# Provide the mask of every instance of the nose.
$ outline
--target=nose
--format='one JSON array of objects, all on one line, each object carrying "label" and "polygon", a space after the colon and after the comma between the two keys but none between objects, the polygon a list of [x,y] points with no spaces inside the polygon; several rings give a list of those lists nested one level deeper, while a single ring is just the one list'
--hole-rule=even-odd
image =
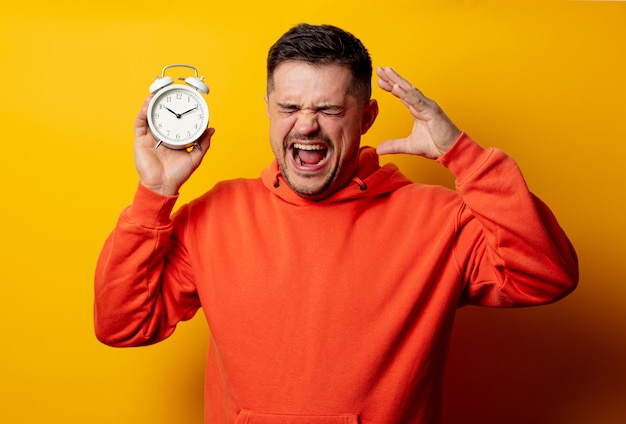
[{"label": "nose", "polygon": [[319,129],[319,124],[317,114],[313,111],[303,109],[298,112],[297,119],[295,126],[296,131],[300,134],[305,135],[311,134],[317,132]]}]

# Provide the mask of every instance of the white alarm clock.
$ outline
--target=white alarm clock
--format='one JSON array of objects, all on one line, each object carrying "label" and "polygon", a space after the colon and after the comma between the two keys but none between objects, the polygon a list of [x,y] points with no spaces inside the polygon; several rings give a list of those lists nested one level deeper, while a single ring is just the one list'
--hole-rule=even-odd
[{"label": "white alarm clock", "polygon": [[[161,77],[157,76],[156,81],[151,84],[149,88],[150,93],[154,95],[149,104],[147,117],[148,125],[152,134],[157,141],[155,149],[161,145],[173,149],[187,149],[194,146],[198,146],[197,141],[207,128],[209,121],[209,111],[206,101],[201,93],[208,94],[209,89],[193,66],[181,64],[174,64],[163,67]],[[183,67],[193,69],[196,77],[177,78],[184,81],[186,85],[180,84],[174,84],[174,78],[165,75],[165,70],[173,67]]]}]

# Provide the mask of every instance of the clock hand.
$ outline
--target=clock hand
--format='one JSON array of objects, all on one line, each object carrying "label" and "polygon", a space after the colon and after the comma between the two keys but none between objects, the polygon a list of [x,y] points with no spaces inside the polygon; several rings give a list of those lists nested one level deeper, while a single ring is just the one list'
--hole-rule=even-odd
[{"label": "clock hand", "polygon": [[182,113],[179,115],[177,115],[177,117],[181,117],[181,116],[186,114],[198,108],[198,105],[195,106],[195,107]]},{"label": "clock hand", "polygon": [[179,114],[175,112],[167,107],[164,108],[166,109],[176,116],[177,118],[181,118],[182,114]]}]

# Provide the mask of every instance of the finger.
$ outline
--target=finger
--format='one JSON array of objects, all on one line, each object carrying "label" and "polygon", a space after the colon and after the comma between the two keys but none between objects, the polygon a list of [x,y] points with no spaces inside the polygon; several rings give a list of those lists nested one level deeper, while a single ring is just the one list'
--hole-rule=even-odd
[{"label": "finger", "polygon": [[215,132],[215,128],[208,128],[205,132],[198,140],[198,150],[200,150],[206,153],[210,147],[211,141],[212,138]]},{"label": "finger", "polygon": [[384,69],[386,77],[395,85],[397,85],[405,91],[409,91],[414,88],[410,82],[399,74],[391,67],[387,67]]},{"label": "finger", "polygon": [[390,79],[387,75],[385,69],[379,66],[376,70],[376,73],[379,78],[377,82],[380,88],[381,88],[386,91],[391,92],[392,88],[393,88],[393,84]]},{"label": "finger", "polygon": [[197,140],[197,144],[192,147],[192,148],[187,150],[192,159],[195,167],[199,166],[210,147],[211,139],[215,131],[213,128],[208,128],[202,136]]},{"label": "finger", "polygon": [[392,67],[377,67],[377,74],[380,78],[378,82],[379,86],[399,98],[406,106],[410,108],[413,115],[425,112],[432,107],[430,100],[418,89],[407,80],[400,75]]},{"label": "finger", "polygon": [[414,89],[410,82],[401,76],[394,70],[390,67],[377,67],[377,74],[380,79],[378,84],[384,86],[380,88],[388,89],[386,91],[391,91],[395,88],[401,91],[405,92],[409,92]]},{"label": "finger", "polygon": [[144,136],[148,133],[147,114],[149,104],[152,97],[151,95],[145,99],[143,104],[140,110],[137,115],[134,126],[135,132],[135,136],[136,138]]}]

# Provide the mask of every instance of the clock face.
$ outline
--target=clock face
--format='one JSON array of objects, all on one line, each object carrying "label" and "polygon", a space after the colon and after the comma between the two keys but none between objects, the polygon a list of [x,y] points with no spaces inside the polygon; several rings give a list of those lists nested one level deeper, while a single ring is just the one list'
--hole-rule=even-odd
[{"label": "clock face", "polygon": [[201,94],[191,88],[181,85],[171,85],[157,92],[149,104],[147,120],[151,131],[155,138],[168,147],[176,149],[182,149],[192,146],[208,127],[209,113],[207,105]]}]

